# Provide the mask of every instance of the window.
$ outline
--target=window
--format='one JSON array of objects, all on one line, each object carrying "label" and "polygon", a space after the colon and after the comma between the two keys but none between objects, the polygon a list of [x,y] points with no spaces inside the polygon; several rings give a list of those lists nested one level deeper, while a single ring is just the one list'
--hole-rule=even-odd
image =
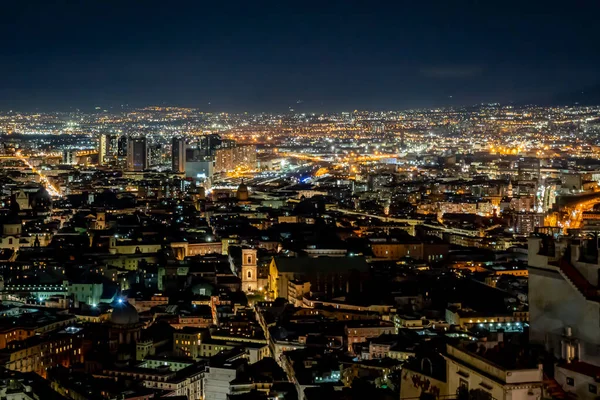
[{"label": "window", "polygon": [[572,386],[574,386],[574,378],[570,377],[567,377],[566,380],[567,385]]},{"label": "window", "polygon": [[247,278],[250,279],[252,278],[252,274],[251,270],[248,270],[247,273]]},{"label": "window", "polygon": [[590,393],[595,394],[597,394],[597,386],[592,384],[589,384],[589,385],[588,389]]},{"label": "window", "polygon": [[252,256],[248,256],[247,259],[247,264],[252,264]]},{"label": "window", "polygon": [[459,388],[464,388],[468,390],[469,386],[469,384],[467,380],[463,379],[459,379]]}]

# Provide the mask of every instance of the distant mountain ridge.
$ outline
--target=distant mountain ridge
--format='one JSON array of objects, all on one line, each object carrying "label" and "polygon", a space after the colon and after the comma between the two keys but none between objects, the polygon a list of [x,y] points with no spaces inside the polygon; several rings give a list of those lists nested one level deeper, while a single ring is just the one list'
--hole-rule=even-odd
[{"label": "distant mountain ridge", "polygon": [[598,83],[585,89],[569,92],[560,93],[549,100],[548,105],[571,105],[575,104],[584,105],[600,105],[600,83]]}]

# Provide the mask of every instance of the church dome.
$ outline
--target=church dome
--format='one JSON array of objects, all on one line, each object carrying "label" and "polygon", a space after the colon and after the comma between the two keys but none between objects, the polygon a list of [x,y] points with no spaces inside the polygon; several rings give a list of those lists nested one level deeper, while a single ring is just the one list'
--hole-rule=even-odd
[{"label": "church dome", "polygon": [[135,324],[139,322],[139,315],[135,307],[126,301],[121,302],[123,303],[118,303],[113,309],[111,316],[111,323],[118,325],[128,325]]},{"label": "church dome", "polygon": [[248,188],[246,184],[242,182],[238,187],[237,190],[239,192],[248,192]]},{"label": "church dome", "polygon": [[236,196],[238,200],[244,200],[242,201],[248,200],[249,195],[249,191],[247,185],[242,181],[237,189]]}]

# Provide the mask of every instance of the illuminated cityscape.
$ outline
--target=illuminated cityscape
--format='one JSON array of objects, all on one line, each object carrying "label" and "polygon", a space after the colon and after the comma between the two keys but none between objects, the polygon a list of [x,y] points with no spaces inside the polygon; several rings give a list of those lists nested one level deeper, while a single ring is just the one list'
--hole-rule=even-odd
[{"label": "illuminated cityscape", "polygon": [[[216,114],[174,107],[152,107],[117,113],[4,113],[0,116],[2,191],[2,299],[4,307],[0,362],[9,372],[34,373],[66,397],[73,391],[84,398],[116,398],[123,394],[182,395],[192,399],[226,399],[244,395],[319,398],[338,384],[342,393],[368,390],[379,396],[451,395],[466,384],[451,377],[478,376],[480,368],[494,368],[517,375],[516,381],[484,380],[480,386],[495,398],[497,389],[515,394],[525,386],[537,396],[568,392],[570,375],[584,376],[598,362],[585,346],[596,344],[597,335],[574,328],[589,311],[578,302],[595,302],[598,292],[589,271],[598,267],[597,231],[600,212],[600,107],[520,107],[486,104],[472,107],[388,112],[357,111],[325,114]],[[500,357],[498,351],[541,351],[545,342],[546,352],[523,355],[522,365]],[[557,361],[552,379],[543,376],[536,357]],[[357,389],[352,377],[370,370],[369,389]],[[439,384],[428,388],[411,384],[429,379]],[[428,357],[432,370],[424,369],[421,357]],[[528,346],[511,341],[529,336]]]},{"label": "illuminated cityscape", "polygon": [[449,2],[226,2],[128,2],[8,2],[3,7],[0,101],[0,400],[597,400],[600,386],[600,94],[598,83],[597,4]]}]

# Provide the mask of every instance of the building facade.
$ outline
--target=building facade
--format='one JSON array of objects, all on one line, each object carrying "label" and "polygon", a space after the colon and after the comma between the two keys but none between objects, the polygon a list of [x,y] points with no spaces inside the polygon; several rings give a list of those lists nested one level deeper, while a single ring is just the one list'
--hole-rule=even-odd
[{"label": "building facade", "polygon": [[186,156],[186,149],[185,140],[180,137],[174,137],[172,141],[172,168],[173,172],[180,173],[185,173],[186,162],[185,158]]},{"label": "building facade", "polygon": [[258,284],[257,261],[257,251],[254,249],[242,249],[242,269],[241,273],[242,283],[242,290],[247,293],[252,292],[258,290]]},{"label": "building facade", "polygon": [[142,137],[132,137],[128,139],[127,146],[127,169],[130,171],[142,171],[148,169],[149,164],[148,161],[148,150],[146,138]]}]

